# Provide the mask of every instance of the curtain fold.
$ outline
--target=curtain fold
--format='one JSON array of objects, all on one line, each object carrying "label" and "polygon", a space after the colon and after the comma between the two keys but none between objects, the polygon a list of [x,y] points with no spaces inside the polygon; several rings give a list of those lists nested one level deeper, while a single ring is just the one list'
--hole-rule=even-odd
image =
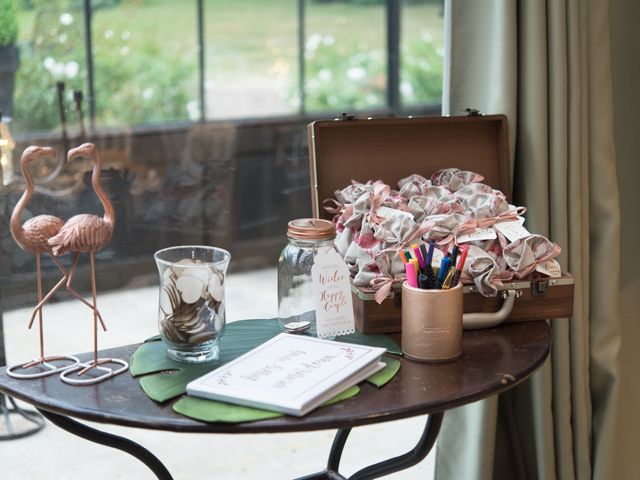
[{"label": "curtain fold", "polygon": [[509,119],[515,204],[527,206],[527,229],[544,234],[563,247],[560,265],[575,276],[574,317],[551,321],[554,341],[549,361],[526,383],[494,399],[448,412],[438,442],[435,479],[620,479],[619,459],[616,454],[619,394],[619,354],[622,331],[618,309],[618,276],[620,257],[620,217],[613,134],[608,0],[451,0],[447,8],[450,22],[448,92],[444,114],[454,115],[469,106],[487,113],[505,113]]}]

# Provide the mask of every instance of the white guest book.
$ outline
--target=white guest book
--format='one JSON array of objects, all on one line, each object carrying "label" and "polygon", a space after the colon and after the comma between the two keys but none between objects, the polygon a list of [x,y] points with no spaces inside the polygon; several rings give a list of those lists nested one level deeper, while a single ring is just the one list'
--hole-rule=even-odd
[{"label": "white guest book", "polygon": [[387,349],[326,340],[308,336],[282,333],[270,340],[232,361],[189,383],[186,390],[189,395],[281,412],[297,416],[302,416],[347,389],[382,369],[386,365],[379,359]]}]

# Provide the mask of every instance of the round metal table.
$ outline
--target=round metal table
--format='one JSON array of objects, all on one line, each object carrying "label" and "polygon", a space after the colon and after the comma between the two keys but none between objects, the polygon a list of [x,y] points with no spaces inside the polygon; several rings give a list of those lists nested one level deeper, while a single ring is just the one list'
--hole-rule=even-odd
[{"label": "round metal table", "polygon": [[[463,355],[456,361],[439,364],[420,363],[403,358],[399,372],[389,383],[380,389],[368,384],[361,384],[361,391],[357,396],[330,406],[320,408],[302,418],[288,416],[253,422],[235,424],[199,422],[172,412],[171,401],[158,405],[144,394],[136,379],[125,373],[95,386],[76,387],[64,384],[55,376],[40,379],[20,380],[9,377],[0,368],[0,392],[24,401],[34,406],[47,418],[60,427],[85,439],[125,451],[144,462],[160,479],[172,479],[171,475],[157,457],[131,440],[94,429],[74,419],[125,426],[179,432],[220,433],[230,434],[291,432],[338,429],[325,470],[301,478],[308,479],[344,479],[339,472],[340,458],[350,431],[354,427],[422,415],[428,415],[423,433],[416,446],[409,452],[362,469],[348,478],[355,479],[375,478],[410,467],[424,459],[434,444],[446,410],[473,402],[507,390],[524,380],[543,364],[550,350],[551,332],[546,321],[506,323],[498,328],[464,332]],[[100,355],[128,359],[139,345],[131,345],[103,351]]]}]

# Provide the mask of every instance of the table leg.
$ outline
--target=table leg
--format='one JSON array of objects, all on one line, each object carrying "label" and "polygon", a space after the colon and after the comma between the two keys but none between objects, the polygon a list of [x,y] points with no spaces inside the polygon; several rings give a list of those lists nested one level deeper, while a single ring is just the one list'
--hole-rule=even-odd
[{"label": "table leg", "polygon": [[[0,423],[4,423],[4,429],[7,433],[0,433],[0,441],[14,440],[27,437],[40,431],[45,425],[44,420],[37,412],[24,410],[18,406],[13,398],[0,394]],[[3,318],[1,288],[0,290],[0,365],[6,365],[6,361]],[[21,416],[26,422],[26,427],[22,427],[18,429],[15,429],[11,419],[17,416]]]},{"label": "table leg", "polygon": [[[7,433],[0,434],[0,441],[13,440],[26,437],[36,433],[42,429],[45,425],[44,420],[38,412],[32,411],[24,410],[18,406],[13,398],[0,394],[0,409],[1,417],[0,422],[3,422]],[[31,424],[27,428],[23,427],[19,429],[14,428],[11,417],[15,418],[18,415]]]},{"label": "table leg", "polygon": [[156,476],[160,480],[174,480],[169,472],[156,456],[140,445],[128,439],[95,429],[62,415],[39,409],[41,414],[57,426],[73,434],[89,441],[121,450],[135,457],[146,465]]},{"label": "table leg", "polygon": [[327,470],[338,472],[339,468],[339,465],[344,447],[351,430],[351,428],[344,428],[338,430],[334,439],[330,452],[327,464]]},{"label": "table leg", "polygon": [[[375,464],[364,468],[350,476],[347,480],[364,480],[375,479],[414,466],[426,457],[434,445],[442,423],[444,412],[440,412],[428,416],[422,435],[415,447],[410,451],[404,454]],[[342,452],[351,429],[339,429],[334,439],[330,453],[326,469],[320,472],[302,477],[296,480],[346,480],[346,478],[338,472]]]}]

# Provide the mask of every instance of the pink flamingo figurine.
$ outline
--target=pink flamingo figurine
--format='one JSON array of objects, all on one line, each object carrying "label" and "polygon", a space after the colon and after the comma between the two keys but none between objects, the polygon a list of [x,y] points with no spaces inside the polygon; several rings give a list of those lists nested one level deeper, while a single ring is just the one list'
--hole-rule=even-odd
[{"label": "pink flamingo figurine", "polygon": [[[40,357],[34,361],[8,367],[7,374],[16,378],[36,378],[53,374],[78,365],[79,361],[76,357],[63,355],[45,356],[44,351],[44,340],[42,306],[50,296],[64,284],[67,274],[65,270],[57,259],[53,255],[48,240],[59,232],[64,223],[61,219],[52,215],[41,215],[31,218],[21,225],[21,218],[24,211],[33,194],[35,187],[33,177],[29,169],[29,162],[45,157],[55,157],[55,151],[49,147],[30,146],[24,150],[20,162],[20,168],[26,184],[25,191],[13,210],[10,221],[10,231],[14,239],[23,250],[36,255],[37,288],[38,304],[34,310],[28,328],[32,326],[37,312],[39,320]],[[43,300],[41,266],[41,254],[48,253],[64,275]],[[42,365],[45,369],[35,372],[25,373],[14,371]],[[61,365],[55,365],[51,362],[66,361]]]},{"label": "pink flamingo figurine", "polygon": [[[97,334],[97,324],[100,317],[97,305],[94,258],[94,254],[108,244],[111,240],[115,223],[115,211],[101,184],[101,162],[99,153],[94,145],[90,143],[85,143],[69,151],[67,156],[68,162],[79,156],[93,158],[94,166],[92,174],[92,186],[104,209],[104,214],[103,218],[89,214],[80,214],[69,219],[60,229],[57,234],[50,238],[47,242],[55,256],[60,256],[70,252],[75,253],[67,280],[67,289],[73,292],[71,285],[79,257],[81,253],[89,253],[92,296],[92,307],[94,315],[94,354],[92,360],[74,368],[67,370],[61,375],[61,380],[74,385],[96,383],[123,372],[128,368],[128,363],[120,359],[108,358],[98,359]],[[77,371],[80,376],[94,368],[107,372],[101,376],[88,379],[72,379],[67,376],[72,373]],[[123,365],[115,371],[99,365],[115,363]]]}]

